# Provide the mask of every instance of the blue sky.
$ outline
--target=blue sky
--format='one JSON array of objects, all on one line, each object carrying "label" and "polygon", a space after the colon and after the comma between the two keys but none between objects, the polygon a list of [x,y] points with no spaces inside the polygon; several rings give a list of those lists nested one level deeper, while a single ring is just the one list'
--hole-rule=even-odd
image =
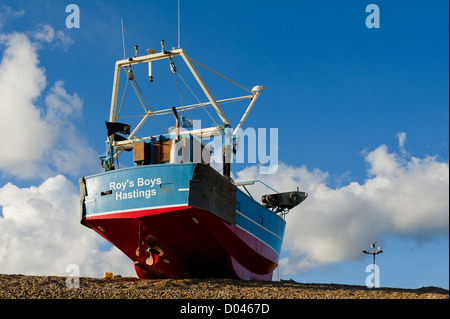
[{"label": "blue sky", "polygon": [[[385,252],[376,258],[381,270],[381,286],[413,288],[428,286],[449,287],[448,220],[449,99],[448,2],[402,1],[286,1],[278,3],[266,1],[191,1],[181,0],[181,46],[190,57],[249,88],[260,84],[266,87],[244,126],[256,128],[278,128],[278,173],[273,176],[260,176],[252,163],[235,165],[232,170],[236,179],[263,179],[282,191],[298,186],[310,193],[310,198],[289,214],[280,270],[281,277],[310,282],[330,282],[365,285],[365,266],[372,260],[359,252],[377,239]],[[134,44],[139,45],[141,55],[149,47],[159,50],[163,38],[167,48],[177,47],[177,1],[76,1],[80,9],[80,28],[67,29],[65,8],[71,1],[1,1],[0,3],[0,80],[0,123],[15,131],[0,152],[0,239],[0,272],[44,273],[49,272],[64,274],[65,265],[75,262],[86,275],[99,276],[109,267],[127,273],[126,260],[78,224],[78,178],[101,170],[96,155],[104,151],[105,130],[104,121],[108,117],[115,60],[123,58],[120,18],[124,21],[127,56],[132,56]],[[141,80],[140,85],[151,94],[151,103],[161,102],[165,107],[180,101],[170,73],[167,80],[161,76],[154,84],[164,95],[154,95],[147,81]],[[215,97],[219,99],[245,93],[202,71]],[[31,241],[43,235],[34,263],[22,261],[28,256],[15,252],[17,238]],[[66,243],[51,250],[51,238],[46,237],[43,230],[24,220],[32,220],[32,215],[52,224],[49,229]],[[365,8],[372,2],[380,7],[380,29],[367,29]],[[74,219],[74,225],[56,221],[49,212],[61,214]],[[233,118],[243,113],[239,107],[231,106],[225,112]],[[56,257],[53,267],[38,258],[43,255]],[[65,245],[76,248],[77,253],[68,254]],[[184,88],[183,97],[196,103]],[[103,264],[93,263],[96,252]],[[156,70],[168,73],[168,66]]]}]

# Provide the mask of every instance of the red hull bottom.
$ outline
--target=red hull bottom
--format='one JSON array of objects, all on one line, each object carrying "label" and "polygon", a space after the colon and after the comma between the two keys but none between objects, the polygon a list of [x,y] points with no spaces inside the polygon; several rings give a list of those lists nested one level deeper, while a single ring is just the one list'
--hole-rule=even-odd
[{"label": "red hull bottom", "polygon": [[[237,278],[249,280],[271,280],[273,271],[277,265],[278,255],[272,248],[248,232],[238,226],[229,224],[208,211],[188,206],[180,206],[130,212],[125,212],[89,217],[82,221],[86,226],[90,227],[122,251],[134,262],[137,275],[141,278],[149,279],[154,278],[186,278],[190,277],[201,278]],[[151,235],[155,240],[159,250],[147,251],[149,247],[146,240]]]}]

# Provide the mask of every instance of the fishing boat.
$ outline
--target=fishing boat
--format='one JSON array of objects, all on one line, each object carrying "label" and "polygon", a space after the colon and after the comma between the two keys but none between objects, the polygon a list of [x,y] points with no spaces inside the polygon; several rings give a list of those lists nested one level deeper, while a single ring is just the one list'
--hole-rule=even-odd
[{"label": "fishing boat", "polygon": [[[183,49],[164,50],[164,42],[161,42],[161,52],[149,48],[145,55],[138,56],[138,46],[133,57],[116,61],[109,119],[106,123],[106,152],[100,156],[103,172],[80,178],[81,206],[81,224],[90,228],[122,251],[133,262],[138,277],[147,279],[156,278],[238,278],[246,280],[272,280],[272,274],[278,264],[286,224],[285,215],[307,197],[307,193],[298,190],[281,194],[272,188],[269,194],[262,196],[261,201],[256,201],[246,187],[262,181],[250,181],[236,182],[230,176],[231,159],[238,146],[238,134],[255,103],[261,94],[262,86],[255,86],[251,91],[221,75],[225,79],[245,89],[249,94],[217,101],[196,68],[200,66],[217,73],[190,58]],[[148,80],[153,81],[153,64],[169,60],[170,71],[178,77],[175,61],[181,60],[208,101],[156,110],[151,108],[136,80],[132,69],[142,65],[148,65]],[[130,83],[136,93],[144,110],[140,121],[132,131],[130,125],[124,124],[120,114],[124,101],[119,102],[119,81],[122,73],[126,78],[125,90]],[[138,137],[137,133],[149,118],[156,118],[168,114],[176,124],[171,131],[145,137]],[[211,110],[222,122],[207,128],[199,128],[192,125],[192,121],[178,114],[192,109]],[[237,126],[233,128],[220,106],[228,102],[249,100]],[[133,164],[119,169],[118,158],[127,151],[133,154]],[[212,137],[220,137],[224,144],[220,149],[212,149],[204,140]],[[218,169],[211,166],[211,155],[217,151],[221,153],[222,164]]]}]

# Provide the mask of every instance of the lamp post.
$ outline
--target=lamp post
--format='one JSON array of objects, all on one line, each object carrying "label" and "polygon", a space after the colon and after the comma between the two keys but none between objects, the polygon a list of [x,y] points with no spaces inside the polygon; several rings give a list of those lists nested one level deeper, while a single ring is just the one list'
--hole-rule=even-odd
[{"label": "lamp post", "polygon": [[377,247],[377,249],[375,249],[375,244],[378,242],[373,242],[371,246],[372,251],[369,251],[363,250],[362,253],[369,254],[373,255],[373,278],[374,286],[375,288],[375,282],[376,284],[375,277],[375,256],[383,252],[380,247]]}]

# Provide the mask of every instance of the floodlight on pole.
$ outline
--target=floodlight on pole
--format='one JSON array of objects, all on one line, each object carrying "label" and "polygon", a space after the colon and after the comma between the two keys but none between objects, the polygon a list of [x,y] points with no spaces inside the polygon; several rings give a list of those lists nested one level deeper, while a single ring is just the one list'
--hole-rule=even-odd
[{"label": "floodlight on pole", "polygon": [[374,288],[375,286],[375,256],[383,252],[381,249],[381,247],[377,247],[377,249],[375,249],[377,241],[376,241],[371,245],[372,251],[368,251],[364,250],[361,252],[365,254],[369,254],[373,255],[373,276]]}]

